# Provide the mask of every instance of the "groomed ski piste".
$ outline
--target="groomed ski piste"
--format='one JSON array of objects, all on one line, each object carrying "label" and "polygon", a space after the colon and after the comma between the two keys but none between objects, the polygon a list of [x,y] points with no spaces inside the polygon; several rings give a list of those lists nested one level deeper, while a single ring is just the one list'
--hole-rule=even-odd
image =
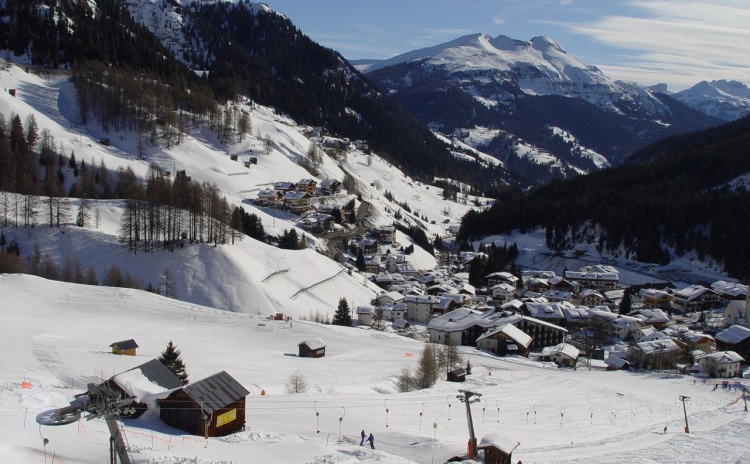
[{"label": "groomed ski piste", "polygon": [[[39,412],[67,405],[92,382],[99,382],[157,357],[171,339],[180,351],[192,382],[225,370],[249,391],[246,403],[246,429],[225,437],[204,439],[166,426],[152,409],[139,418],[121,420],[133,462],[166,464],[291,463],[323,464],[368,462],[397,463],[441,463],[454,456],[466,456],[468,436],[466,409],[456,397],[463,388],[483,395],[471,406],[477,438],[496,432],[521,443],[513,454],[513,462],[678,463],[747,462],[750,422],[739,390],[673,373],[562,369],[517,357],[500,358],[469,348],[461,348],[464,358],[472,363],[472,372],[465,383],[439,382],[429,389],[399,394],[394,381],[400,369],[416,366],[424,344],[399,335],[358,328],[346,328],[296,320],[291,323],[195,305],[136,290],[68,284],[24,275],[1,275],[0,280],[0,350],[0,463],[107,463],[110,435],[102,419],[84,420],[61,426],[41,426],[34,420]],[[325,358],[299,358],[297,343],[318,337],[327,344]],[[113,355],[109,344],[132,337],[140,345],[136,356]],[[287,378],[298,371],[310,386],[305,393],[287,394]],[[375,450],[358,446],[361,429],[375,436]],[[686,404],[689,433],[685,433],[681,395],[690,397]]]}]

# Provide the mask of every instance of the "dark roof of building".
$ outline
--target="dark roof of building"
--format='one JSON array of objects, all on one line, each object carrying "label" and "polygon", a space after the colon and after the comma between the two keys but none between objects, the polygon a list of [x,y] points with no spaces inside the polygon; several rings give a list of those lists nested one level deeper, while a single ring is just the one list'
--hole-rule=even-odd
[{"label": "dark roof of building", "polygon": [[182,386],[181,380],[165,366],[156,359],[153,359],[143,364],[135,367],[124,372],[129,372],[135,370],[140,370],[145,377],[151,382],[164,388],[170,390]]},{"label": "dark roof of building", "polygon": [[183,390],[190,398],[200,405],[204,411],[209,412],[215,411],[243,398],[250,393],[244,387],[225,371],[221,372],[184,387]]},{"label": "dark roof of building", "polygon": [[138,346],[134,339],[129,339],[123,341],[115,342],[108,346],[113,347],[115,347],[121,350],[127,350],[131,349],[138,348]]},{"label": "dark roof of building", "polygon": [[450,374],[457,376],[465,376],[467,373],[465,369],[461,367],[459,368],[457,368],[450,371]]}]

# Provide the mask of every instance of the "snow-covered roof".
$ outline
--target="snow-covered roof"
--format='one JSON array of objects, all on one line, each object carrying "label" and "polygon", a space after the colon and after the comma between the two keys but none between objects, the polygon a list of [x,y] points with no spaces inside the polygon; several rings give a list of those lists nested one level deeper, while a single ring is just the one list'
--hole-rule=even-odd
[{"label": "snow-covered roof", "polygon": [[619,271],[614,266],[599,264],[595,264],[597,265],[592,265],[586,266],[579,268],[579,272],[583,272],[603,273],[618,274],[619,276]]},{"label": "snow-covered roof", "polygon": [[156,359],[152,360],[111,377],[113,381],[129,394],[135,397],[138,401],[142,401],[147,396],[165,392],[182,386],[182,381]]},{"label": "snow-covered roof", "polygon": [[730,364],[738,362],[743,362],[746,360],[741,356],[733,351],[720,351],[703,355],[701,358],[710,358],[714,360],[717,364]]},{"label": "snow-covered roof", "polygon": [[428,323],[428,329],[433,329],[446,332],[462,331],[479,324],[479,322],[482,317],[481,313],[465,307],[460,307],[435,318]]},{"label": "snow-covered roof", "polygon": [[305,191],[289,191],[284,194],[283,199],[286,200],[299,200],[301,199],[310,197],[309,193]]},{"label": "snow-covered roof", "polygon": [[398,292],[394,291],[388,291],[378,296],[378,298],[382,298],[381,297],[389,299],[395,303],[396,302],[400,302],[405,299],[404,295]]},{"label": "snow-covered roof", "polygon": [[509,455],[520,445],[520,442],[503,435],[495,433],[491,433],[483,436],[480,441],[477,447],[479,449],[483,449],[493,447]]},{"label": "snow-covered roof", "polygon": [[406,328],[410,326],[409,322],[403,319],[398,319],[392,322],[392,326],[395,328],[400,329]]},{"label": "snow-covered roof", "polygon": [[[565,319],[565,315],[562,309],[570,304],[565,302],[551,303],[535,303],[527,302],[526,305],[527,310],[532,317],[547,319]],[[572,308],[572,305],[568,306]]]},{"label": "snow-covered roof", "polygon": [[648,288],[644,288],[639,291],[639,297],[648,297],[652,299],[666,299],[670,298],[670,294],[664,290],[658,289]]},{"label": "snow-covered roof", "polygon": [[650,341],[638,343],[637,346],[640,350],[647,354],[651,354],[668,352],[677,351],[680,349],[676,343],[671,339],[667,338],[654,341]]},{"label": "snow-covered roof", "polygon": [[363,305],[362,306],[358,306],[356,309],[356,314],[367,314],[374,315],[375,313],[375,308],[371,306],[367,306]]},{"label": "snow-covered roof", "polygon": [[497,278],[511,282],[515,282],[518,281],[518,277],[517,277],[511,273],[503,271],[499,272],[494,272],[489,274],[485,276],[486,279],[490,279]]},{"label": "snow-covered roof", "polygon": [[518,344],[528,348],[531,344],[533,340],[531,337],[513,325],[509,323],[487,332],[478,338],[477,342],[494,336],[500,333],[503,333]]},{"label": "snow-covered roof", "polygon": [[710,285],[711,289],[723,295],[731,296],[736,297],[747,295],[748,290],[748,286],[741,284],[732,282],[728,282],[721,280],[719,280]]},{"label": "snow-covered roof", "polygon": [[607,273],[595,272],[567,271],[564,277],[568,280],[583,280],[606,281],[619,281],[619,273]]},{"label": "snow-covered roof", "polygon": [[731,344],[737,344],[742,342],[750,337],[750,328],[738,325],[734,325],[716,334],[715,339],[724,343]]},{"label": "snow-covered roof", "polygon": [[687,331],[682,334],[684,340],[690,343],[696,343],[702,340],[707,339],[712,341],[715,339],[712,336],[704,333],[692,331]]},{"label": "snow-covered roof", "polygon": [[643,309],[639,310],[635,317],[641,320],[647,324],[653,324],[666,323],[670,321],[669,317],[663,310],[656,308],[651,309]]},{"label": "snow-covered roof", "polygon": [[496,285],[495,285],[490,288],[491,291],[499,290],[503,290],[507,292],[515,291],[515,287],[512,286],[506,283],[501,283]]},{"label": "snow-covered roof", "polygon": [[708,292],[716,293],[710,289],[701,285],[692,285],[682,289],[674,291],[673,296],[678,299],[688,302],[698,298]]},{"label": "snow-covered roof", "polygon": [[582,298],[589,297],[598,297],[604,299],[604,295],[603,295],[599,292],[593,289],[586,289],[581,292],[581,296]]},{"label": "snow-covered roof", "polygon": [[613,354],[611,354],[604,359],[604,363],[617,369],[619,369],[628,364],[627,360]]},{"label": "snow-covered roof", "polygon": [[557,345],[545,347],[541,352],[542,356],[551,356],[555,354],[560,353],[572,359],[577,359],[580,353],[580,350],[574,346],[568,343],[561,343]]},{"label": "snow-covered roof", "polygon": [[326,345],[324,341],[320,338],[316,337],[316,338],[309,339],[302,342],[298,343],[298,346],[303,345],[303,344],[308,346],[307,347],[311,350],[315,350],[320,349],[326,347]]}]

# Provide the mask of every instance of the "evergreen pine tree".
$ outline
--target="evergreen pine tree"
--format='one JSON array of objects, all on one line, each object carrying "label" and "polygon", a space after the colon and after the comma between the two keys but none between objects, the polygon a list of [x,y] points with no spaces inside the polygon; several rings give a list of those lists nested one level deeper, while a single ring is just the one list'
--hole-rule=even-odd
[{"label": "evergreen pine tree", "polygon": [[351,326],[352,322],[351,314],[349,305],[346,299],[342,297],[339,301],[338,306],[333,318],[332,323],[334,325],[347,326]]},{"label": "evergreen pine tree", "polygon": [[626,315],[630,313],[632,309],[632,303],[630,295],[630,292],[626,289],[623,294],[623,296],[619,306],[618,311],[621,314]]},{"label": "evergreen pine tree", "polygon": [[171,339],[163,352],[157,360],[166,367],[182,381],[185,386],[188,382],[188,375],[185,368],[185,365],[181,358],[181,352],[176,348]]}]

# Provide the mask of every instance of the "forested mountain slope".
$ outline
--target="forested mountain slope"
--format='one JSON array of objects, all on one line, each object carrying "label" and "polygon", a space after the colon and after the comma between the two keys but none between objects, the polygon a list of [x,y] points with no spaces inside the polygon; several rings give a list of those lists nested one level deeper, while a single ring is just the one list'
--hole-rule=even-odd
[{"label": "forested mountain slope", "polygon": [[[545,228],[547,245],[558,251],[574,248],[580,242],[596,243],[599,250],[646,262],[668,263],[673,257],[693,252],[698,260],[713,259],[729,274],[738,278],[750,277],[750,246],[747,241],[747,232],[750,228],[750,195],[747,181],[750,170],[750,118],[746,117],[728,126],[686,136],[689,143],[680,143],[679,139],[662,142],[644,151],[642,157],[652,161],[629,164],[572,180],[555,182],[525,194],[511,189],[486,211],[468,213],[464,218],[460,233],[460,238],[469,239],[519,229]],[[660,152],[660,157],[646,156],[652,151]]]}]

